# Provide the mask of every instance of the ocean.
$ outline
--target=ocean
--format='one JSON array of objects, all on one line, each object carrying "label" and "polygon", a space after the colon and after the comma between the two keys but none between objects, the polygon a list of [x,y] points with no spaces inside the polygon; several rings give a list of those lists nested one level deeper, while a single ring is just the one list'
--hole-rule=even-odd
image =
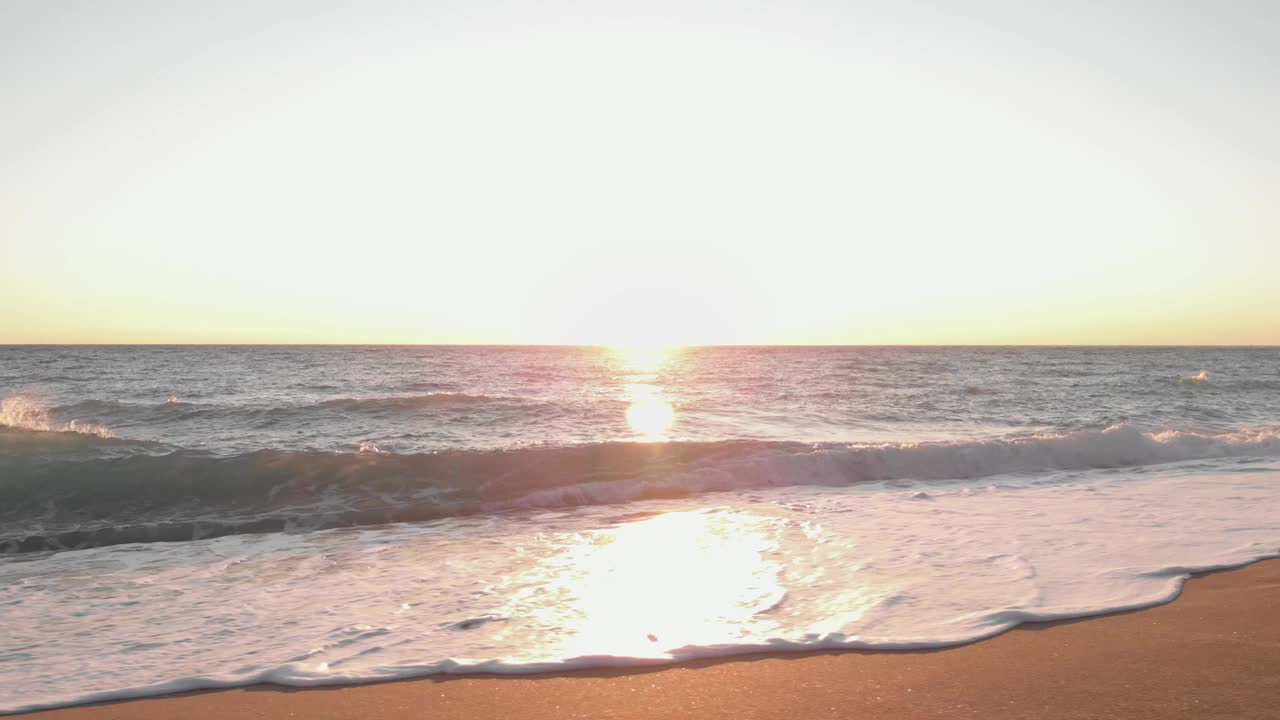
[{"label": "ocean", "polygon": [[364,346],[0,346],[0,712],[263,682],[297,686],[355,683],[446,673],[526,673],[606,666],[639,666],[767,650],[929,648],[976,641],[1029,621],[1081,617],[1168,602],[1192,573],[1280,555],[1280,348],[733,347],[667,348]]}]

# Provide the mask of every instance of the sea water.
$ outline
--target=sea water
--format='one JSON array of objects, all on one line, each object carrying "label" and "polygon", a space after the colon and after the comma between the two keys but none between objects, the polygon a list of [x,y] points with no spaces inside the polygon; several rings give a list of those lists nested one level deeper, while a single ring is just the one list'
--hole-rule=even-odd
[{"label": "sea water", "polygon": [[1280,551],[1280,351],[1270,348],[846,348],[112,347],[0,347],[0,712],[258,682],[305,686],[477,671],[509,673],[658,663],[763,650],[934,647],[979,640],[1028,621],[1085,616],[1169,601],[1193,571],[1239,565]]}]

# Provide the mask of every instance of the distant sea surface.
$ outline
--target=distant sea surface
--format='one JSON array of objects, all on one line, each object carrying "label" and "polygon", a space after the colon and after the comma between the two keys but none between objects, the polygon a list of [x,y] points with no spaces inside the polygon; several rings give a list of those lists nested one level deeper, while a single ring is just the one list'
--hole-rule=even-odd
[{"label": "distant sea surface", "polygon": [[719,347],[683,348],[268,346],[0,346],[0,664],[0,712],[194,689],[266,682],[306,686],[478,671],[512,673],[663,662],[764,650],[934,647],[986,638],[1026,621],[1083,616],[1169,601],[1191,571],[1239,565],[1280,551],[1280,348]]}]

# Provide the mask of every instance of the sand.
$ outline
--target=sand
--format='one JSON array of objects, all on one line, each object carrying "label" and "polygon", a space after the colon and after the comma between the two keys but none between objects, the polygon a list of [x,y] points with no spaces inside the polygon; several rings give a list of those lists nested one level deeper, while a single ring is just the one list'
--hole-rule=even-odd
[{"label": "sand", "polygon": [[336,688],[293,690],[265,686],[188,694],[19,715],[48,720],[208,720],[232,718],[387,719],[430,718],[789,718],[854,718],[908,720],[915,718],[1218,718],[1278,720],[1280,706],[1280,559],[1192,579],[1176,602],[1151,609],[1084,620],[1027,625],[987,641],[936,651],[811,653],[747,656],[654,669],[589,671],[550,676],[477,676],[416,680]]}]

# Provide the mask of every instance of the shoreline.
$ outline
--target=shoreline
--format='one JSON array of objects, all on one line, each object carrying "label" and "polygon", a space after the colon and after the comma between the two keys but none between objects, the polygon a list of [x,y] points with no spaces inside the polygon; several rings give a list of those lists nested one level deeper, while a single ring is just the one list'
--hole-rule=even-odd
[{"label": "shoreline", "polygon": [[1275,718],[1280,696],[1280,559],[1263,559],[1238,568],[1192,575],[1174,601],[1148,608],[1087,617],[1024,624],[989,639],[947,648],[914,650],[841,650],[742,654],[657,666],[594,669],[531,675],[441,675],[366,684],[300,688],[265,685],[198,691],[68,707],[4,716],[48,720],[148,720],[164,718],[289,717],[395,719],[427,716],[553,718],[749,717],[976,718]]}]

